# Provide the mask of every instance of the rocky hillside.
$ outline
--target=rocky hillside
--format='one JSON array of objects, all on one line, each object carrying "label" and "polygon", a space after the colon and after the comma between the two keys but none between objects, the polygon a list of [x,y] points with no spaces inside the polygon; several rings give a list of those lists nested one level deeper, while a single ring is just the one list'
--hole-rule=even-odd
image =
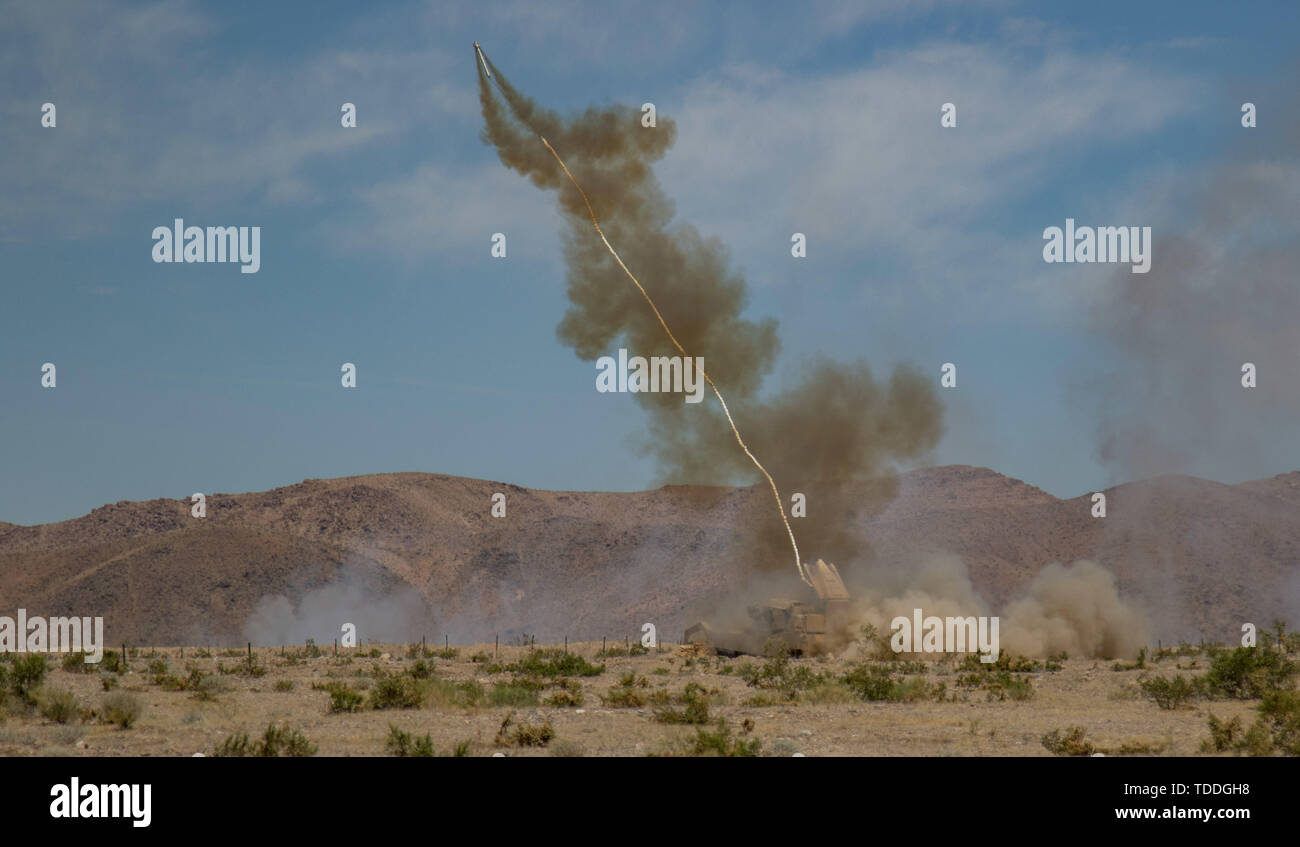
[{"label": "rocky hillside", "polygon": [[[109,641],[159,645],[333,638],[343,620],[357,623],[363,638],[469,640],[530,633],[543,640],[622,638],[655,621],[663,638],[674,639],[691,619],[748,581],[740,556],[746,506],[764,490],[673,487],[634,493],[536,491],[490,481],[411,473],[307,481],[268,492],[209,496],[205,519],[191,518],[189,499],[114,503],[65,522],[29,527],[0,523],[0,615],[24,607],[32,614],[103,615]],[[1300,472],[1233,486],[1187,477],[1158,478],[1109,489],[1107,518],[1093,519],[1088,495],[1066,501],[982,467],[948,466],[903,474],[893,501],[863,522],[876,560],[903,567],[928,550],[956,553],[966,562],[975,586],[995,610],[1021,592],[1047,562],[1094,558],[1115,572],[1123,594],[1148,611],[1158,637],[1230,639],[1246,620],[1265,625],[1280,617],[1300,626]],[[491,517],[492,494],[506,494],[507,516]]]}]

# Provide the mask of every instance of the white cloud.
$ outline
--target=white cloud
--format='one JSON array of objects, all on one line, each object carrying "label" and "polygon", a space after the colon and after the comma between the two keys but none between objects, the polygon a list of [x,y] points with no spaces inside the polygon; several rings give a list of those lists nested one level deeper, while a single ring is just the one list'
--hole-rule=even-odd
[{"label": "white cloud", "polygon": [[455,252],[463,256],[489,256],[491,234],[501,232],[507,235],[507,257],[526,261],[558,257],[558,230],[560,223],[552,194],[539,191],[527,180],[504,168],[493,155],[481,165],[459,168],[429,163],[401,178],[375,185],[362,194],[360,207],[355,214],[339,214],[325,226],[330,242],[335,248],[353,251],[379,250],[398,262],[412,264],[423,262],[435,254]]},{"label": "white cloud", "polygon": [[[971,290],[995,285],[1005,294],[1008,274],[1035,268],[1041,223],[1025,243],[1021,233],[998,232],[989,221],[1006,219],[1009,205],[1034,193],[1045,179],[1074,176],[1072,160],[1079,152],[1139,139],[1164,127],[1186,112],[1193,81],[1112,57],[1063,52],[1040,58],[1023,58],[994,47],[944,43],[886,53],[873,65],[821,78],[790,77],[752,66],[733,67],[692,84],[671,116],[678,121],[678,141],[658,171],[681,216],[729,242],[741,263],[787,248],[790,231],[806,232],[812,250],[890,257],[924,285],[944,277]],[[940,105],[956,103],[959,123],[956,129],[939,128]],[[775,282],[761,261],[749,261],[755,282]]]},{"label": "white cloud", "polygon": [[[0,186],[8,200],[0,210],[0,240],[20,240],[38,233],[64,238],[87,237],[112,227],[117,213],[142,206],[211,205],[244,201],[274,205],[316,203],[321,195],[306,168],[318,160],[347,155],[403,130],[451,120],[474,121],[477,109],[471,89],[445,82],[463,62],[440,50],[400,51],[378,47],[320,51],[284,68],[269,58],[228,60],[201,49],[206,40],[220,34],[221,22],[203,17],[189,2],[167,2],[146,6],[99,2],[82,4],[30,4],[17,7],[22,13],[0,17],[0,36],[22,46],[1,60],[0,70],[19,83],[0,96],[0,112],[14,129],[0,167]],[[46,97],[58,106],[58,128],[40,129],[37,107]],[[344,101],[357,104],[358,127],[342,129],[339,110]]]}]

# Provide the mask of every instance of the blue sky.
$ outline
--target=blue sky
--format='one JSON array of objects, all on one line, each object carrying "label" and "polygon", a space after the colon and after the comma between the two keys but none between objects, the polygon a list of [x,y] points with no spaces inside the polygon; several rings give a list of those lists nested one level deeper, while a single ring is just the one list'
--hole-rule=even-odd
[{"label": "blue sky", "polygon": [[[309,478],[395,471],[452,473],[544,488],[629,490],[657,485],[655,469],[635,450],[646,429],[634,398],[594,391],[595,370],[555,339],[566,303],[555,200],[504,168],[479,138],[473,40],[530,95],[555,109],[650,101],[678,123],[678,140],[656,171],[682,220],[724,240],[751,287],[749,317],[778,316],[784,348],[770,387],[788,383],[811,356],[866,360],[881,370],[909,361],[938,376],[942,362],[958,363],[959,388],[944,392],[948,433],[928,462],[985,465],[1067,497],[1156,472],[1188,472],[1232,483],[1300,468],[1291,394],[1216,401],[1216,429],[1192,432],[1199,414],[1160,418],[1205,369],[1228,376],[1255,351],[1224,343],[1163,390],[1154,410],[1143,380],[1158,361],[1107,322],[1116,268],[1045,265],[1041,231],[1075,216],[1081,223],[1151,225],[1157,234],[1211,232],[1191,208],[1213,208],[1210,175],[1242,162],[1274,164],[1268,185],[1295,186],[1294,160],[1273,150],[1283,120],[1278,91],[1294,86],[1297,25],[1291,4],[1148,4],[904,3],[720,4],[496,3],[290,4],[286,3],[0,3],[0,246],[4,308],[0,312],[0,519],[23,524],[65,519],[114,501],[260,490]],[[151,231],[178,216],[193,224],[262,226],[261,272],[241,275],[236,265],[153,264]],[[1109,457],[1098,432],[1124,431],[1137,421],[1179,443],[1153,464]],[[1209,326],[1193,299],[1182,341]],[[1258,103],[1260,127],[1240,128],[1241,102]],[[808,234],[809,258],[790,258],[790,233]],[[339,387],[340,363],[357,363],[359,388]],[[957,104],[958,128],[939,129],[940,103]],[[40,387],[41,363],[58,365],[58,388]],[[340,127],[341,103],[357,104],[358,128]],[[491,259],[489,237],[508,236],[508,258]],[[57,105],[58,127],[39,126],[44,101]]]}]

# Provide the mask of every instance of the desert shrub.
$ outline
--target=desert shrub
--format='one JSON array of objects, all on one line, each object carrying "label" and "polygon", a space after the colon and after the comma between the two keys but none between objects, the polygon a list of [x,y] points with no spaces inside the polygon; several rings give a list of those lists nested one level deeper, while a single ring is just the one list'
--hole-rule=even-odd
[{"label": "desert shrub", "polygon": [[1025,701],[1033,698],[1035,691],[1032,683],[1029,679],[1022,677],[1015,677],[1005,673],[999,675],[994,681],[989,690],[991,699],[1010,699],[1014,701]]},{"label": "desert shrub", "polygon": [[1009,699],[1019,701],[1031,699],[1034,695],[1034,689],[1031,680],[1024,676],[1018,676],[1005,669],[997,669],[990,671],[973,672],[962,675],[956,683],[959,687],[980,689],[987,692],[987,699],[991,701],[1003,701]]},{"label": "desert shrub", "polygon": [[1145,678],[1139,681],[1140,686],[1145,694],[1162,709],[1171,710],[1178,709],[1184,705],[1198,693],[1200,685],[1180,675],[1172,678],[1158,677]]},{"label": "desert shrub", "polygon": [[36,692],[45,678],[48,668],[44,654],[24,654],[15,657],[8,675],[8,683],[11,693],[28,706],[36,704]]},{"label": "desert shrub", "polygon": [[1049,656],[1045,662],[1044,669],[1049,672],[1056,672],[1062,670],[1064,666],[1064,662],[1068,660],[1068,654],[1065,650]]},{"label": "desert shrub", "polygon": [[1142,669],[1146,668],[1147,649],[1144,647],[1139,650],[1136,661],[1132,663],[1116,662],[1112,665],[1112,671],[1119,672]]},{"label": "desert shrub", "polygon": [[121,691],[108,694],[103,700],[101,705],[100,714],[103,721],[115,725],[124,730],[131,728],[142,714],[144,707],[142,701],[133,694]]},{"label": "desert shrub", "polygon": [[708,702],[706,697],[692,698],[682,710],[672,707],[655,707],[654,716],[659,723],[700,725],[709,723],[710,717]]},{"label": "desert shrub", "polygon": [[183,691],[191,692],[195,699],[202,700],[213,700],[216,694],[225,689],[225,684],[218,676],[203,673],[197,665],[190,663],[186,667],[187,672],[185,676],[166,674],[155,676],[153,681],[165,690],[178,692]]},{"label": "desert shrub", "polygon": [[1240,647],[1235,649],[1217,652],[1211,659],[1210,667],[1205,676],[1205,684],[1212,695],[1233,699],[1261,699],[1267,692],[1290,687],[1298,666],[1278,650],[1268,650],[1257,647]]},{"label": "desert shrub", "polygon": [[991,662],[982,662],[982,655],[977,653],[966,654],[958,666],[960,670],[971,672],[983,672],[993,674],[1001,672],[1016,673],[1031,673],[1039,671],[1040,667],[1035,661],[1024,656],[1016,655],[1008,651],[1000,651],[996,660]]},{"label": "desert shrub", "polygon": [[1244,729],[1241,717],[1235,717],[1228,721],[1221,720],[1211,713],[1208,720],[1210,737],[1202,742],[1201,751],[1209,753],[1231,751],[1239,755],[1256,756],[1270,756],[1274,748],[1274,741],[1265,722],[1262,718],[1257,719],[1249,729]]},{"label": "desert shrub", "polygon": [[330,696],[328,711],[332,713],[352,713],[360,710],[365,698],[362,693],[339,681],[332,681],[327,683],[313,683],[312,690],[322,690],[328,692]]},{"label": "desert shrub", "polygon": [[314,755],[317,751],[316,745],[310,743],[303,733],[298,729],[291,730],[286,726],[271,724],[267,728],[261,741],[258,755],[266,757],[308,757]]},{"label": "desert shrub", "polygon": [[855,645],[860,655],[868,659],[873,659],[883,661],[895,661],[899,656],[892,650],[890,634],[881,632],[875,625],[865,624],[860,628],[859,633],[855,640]]},{"label": "desert shrub", "polygon": [[431,735],[413,736],[394,725],[390,725],[390,731],[386,744],[386,748],[390,755],[398,757],[435,757]]},{"label": "desert shrub", "polygon": [[546,746],[555,736],[555,731],[553,726],[549,722],[535,725],[522,724],[516,727],[512,739],[517,746]]},{"label": "desert shrub", "polygon": [[1122,742],[1118,748],[1102,749],[1105,753],[1109,754],[1113,753],[1121,755],[1152,755],[1159,754],[1168,748],[1168,741],[1153,741],[1138,739],[1130,739]]},{"label": "desert shrub", "polygon": [[545,705],[555,707],[581,707],[585,701],[585,693],[581,683],[571,679],[562,679],[545,700]]},{"label": "desert shrub", "polygon": [[83,651],[69,653],[65,655],[62,661],[62,668],[65,672],[72,673],[93,673],[97,671],[97,664],[86,663],[87,654]]},{"label": "desert shrub", "polygon": [[831,704],[851,702],[856,699],[855,693],[845,684],[840,680],[829,680],[818,684],[800,693],[799,702],[809,704]]},{"label": "desert shrub", "polygon": [[1271,732],[1273,746],[1283,753],[1293,756],[1300,756],[1300,693],[1292,690],[1276,690],[1266,692],[1258,709],[1262,720],[1267,724]]},{"label": "desert shrub", "polygon": [[112,650],[105,651],[99,664],[100,670],[106,673],[125,674],[129,669],[128,664],[121,654]]},{"label": "desert shrub", "polygon": [[479,664],[486,664],[492,660],[492,656],[484,651],[480,651],[471,655],[469,659],[472,663]]},{"label": "desert shrub", "polygon": [[186,678],[185,690],[189,691],[194,699],[202,701],[213,700],[218,693],[229,689],[228,684],[219,677],[213,674],[205,674],[196,667],[191,667]]},{"label": "desert shrub", "polygon": [[692,682],[687,684],[681,694],[674,698],[683,708],[679,709],[667,705],[657,706],[654,710],[654,716],[657,721],[663,723],[700,725],[710,723],[709,706],[709,694],[697,683]]},{"label": "desert shrub", "polygon": [[[695,756],[747,757],[758,756],[762,742],[758,739],[746,739],[734,734],[725,718],[719,718],[714,729],[698,727],[690,751]],[[742,728],[742,734],[747,734],[748,730]]]},{"label": "desert shrub", "polygon": [[470,708],[480,705],[485,699],[484,689],[475,679],[456,682],[440,679],[434,679],[426,684],[426,702],[435,707],[448,708]]},{"label": "desert shrub", "polygon": [[295,684],[293,680],[282,679],[275,682],[273,686],[274,691],[282,693],[293,691]]},{"label": "desert shrub", "polygon": [[1237,751],[1242,754],[1253,757],[1262,757],[1272,755],[1274,744],[1267,727],[1262,720],[1257,719],[1250,728],[1245,731],[1237,746]]},{"label": "desert shrub", "polygon": [[211,756],[218,757],[243,757],[255,755],[251,752],[253,745],[245,732],[239,732],[228,736],[215,746]]},{"label": "desert shrub", "polygon": [[215,747],[212,755],[216,757],[311,757],[317,752],[317,746],[311,743],[301,731],[273,723],[268,726],[261,739],[251,741],[246,733],[240,732],[232,734]]},{"label": "desert shrub", "polygon": [[515,712],[511,712],[503,721],[494,740],[498,746],[546,746],[555,736],[555,729],[549,721],[543,724],[515,724],[513,720]]},{"label": "desert shrub", "polygon": [[512,707],[537,705],[542,687],[541,683],[525,678],[517,678],[510,682],[494,684],[487,696],[489,705],[494,706],[508,706]]},{"label": "desert shrub", "polygon": [[602,705],[617,708],[639,708],[647,705],[648,699],[643,690],[649,686],[648,680],[643,677],[638,678],[634,672],[629,672],[621,676],[618,684],[610,688],[607,694],[601,696]]},{"label": "desert shrub", "polygon": [[419,659],[406,671],[412,678],[419,679],[428,679],[435,675],[435,671],[434,666],[423,659]]},{"label": "desert shrub", "polygon": [[841,676],[838,682],[860,699],[870,701],[912,702],[933,696],[935,690],[925,680],[913,678],[896,679],[892,670],[888,666],[870,665],[859,665]]},{"label": "desert shrub", "polygon": [[368,705],[372,708],[378,710],[394,708],[419,708],[424,702],[426,690],[420,681],[407,676],[385,675],[378,678],[373,689],[370,693]]},{"label": "desert shrub", "polygon": [[749,686],[777,692],[787,701],[794,701],[800,693],[826,681],[826,677],[814,671],[809,666],[792,663],[783,641],[769,639],[764,649],[771,657],[760,666],[747,662],[739,666],[737,673]]},{"label": "desert shrub", "polygon": [[1229,721],[1222,720],[1210,712],[1208,722],[1210,738],[1202,743],[1201,748],[1202,752],[1222,752],[1234,749],[1243,732],[1241,717],[1234,717]]},{"label": "desert shrub", "polygon": [[518,674],[535,677],[552,678],[567,676],[595,676],[605,672],[605,665],[593,665],[577,653],[569,653],[557,648],[532,649],[524,658],[515,663],[507,664],[504,669]]},{"label": "desert shrub", "polygon": [[438,658],[445,660],[453,660],[457,658],[459,654],[459,648],[446,647],[435,652],[434,655]]},{"label": "desert shrub", "polygon": [[42,716],[49,720],[62,724],[68,723],[79,715],[80,705],[77,696],[69,690],[44,688],[37,697],[39,711]]},{"label": "desert shrub", "polygon": [[258,678],[264,676],[267,672],[267,667],[259,662],[253,657],[229,666],[219,662],[217,668],[219,674]]},{"label": "desert shrub", "polygon": [[1084,728],[1079,726],[1073,726],[1066,729],[1063,734],[1061,730],[1053,730],[1045,734],[1041,740],[1042,745],[1052,754],[1062,756],[1091,756],[1096,750],[1095,746],[1085,738],[1086,732]]},{"label": "desert shrub", "polygon": [[894,699],[894,681],[892,673],[886,668],[878,666],[861,665],[849,671],[840,680],[859,698],[868,701],[882,701]]}]

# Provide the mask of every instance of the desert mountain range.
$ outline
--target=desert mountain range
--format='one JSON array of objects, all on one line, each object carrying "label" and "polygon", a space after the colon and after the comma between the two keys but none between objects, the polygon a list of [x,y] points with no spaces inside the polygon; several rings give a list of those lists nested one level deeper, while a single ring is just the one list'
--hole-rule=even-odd
[{"label": "desert mountain range", "polygon": [[[676,640],[686,625],[749,582],[750,568],[736,556],[750,498],[770,496],[765,489],[668,487],[633,493],[542,491],[489,481],[423,473],[401,473],[306,481],[264,492],[208,495],[206,518],[192,518],[189,498],[113,503],[71,520],[34,526],[0,523],[0,614],[103,615],[109,643],[172,645],[300,640],[306,631],[327,644],[342,618],[358,617],[363,639],[470,641],[532,633],[541,641],[635,637],[644,621],[656,622],[661,638]],[[1066,501],[983,467],[947,466],[905,472],[891,501],[863,520],[874,558],[903,567],[927,550],[954,553],[964,560],[976,589],[995,610],[1020,594],[1047,562],[1095,559],[1115,574],[1122,595],[1147,612],[1153,622],[1153,638],[1227,641],[1237,638],[1244,620],[1266,627],[1278,617],[1300,626],[1300,472],[1233,485],[1178,475],[1108,488],[1106,518],[1092,518],[1090,493]],[[489,515],[494,492],[507,495],[507,517]],[[277,616],[301,616],[292,629],[276,633]],[[790,567],[791,592],[800,587]]]}]

